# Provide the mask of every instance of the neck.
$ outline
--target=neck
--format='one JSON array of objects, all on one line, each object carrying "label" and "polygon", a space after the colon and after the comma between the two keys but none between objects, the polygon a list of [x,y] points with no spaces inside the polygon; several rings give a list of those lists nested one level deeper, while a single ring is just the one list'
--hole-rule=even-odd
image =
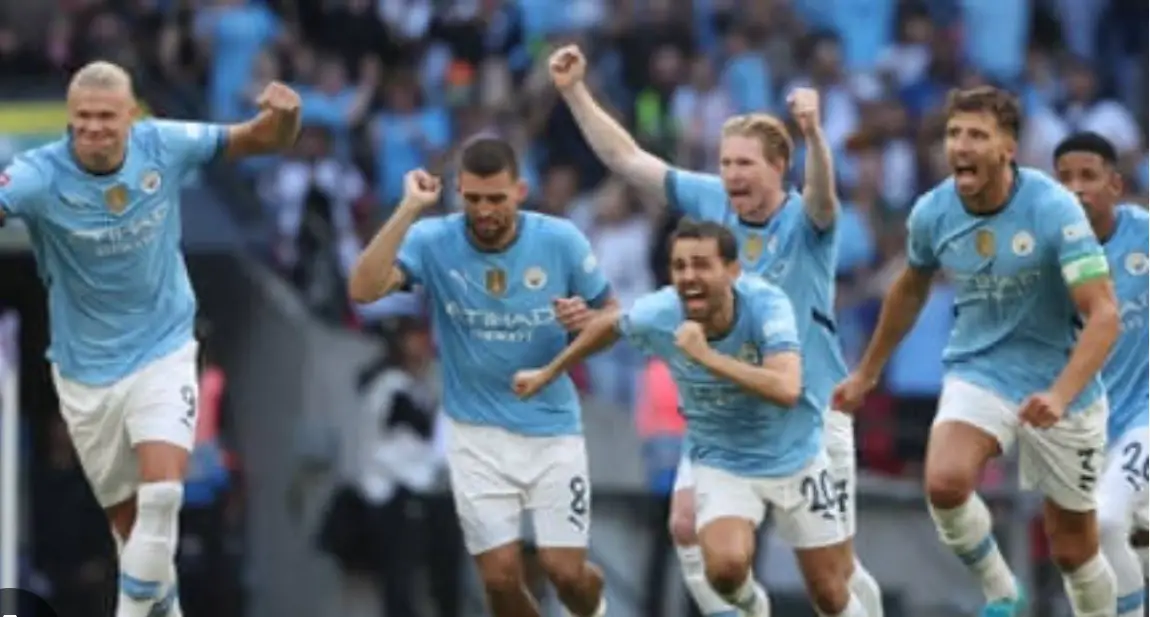
[{"label": "neck", "polygon": [[1097,215],[1091,219],[1090,223],[1099,241],[1104,243],[1114,234],[1117,223],[1115,211],[1113,205],[1102,213]]},{"label": "neck", "polygon": [[477,237],[472,229],[468,228],[467,232],[470,239],[475,246],[483,251],[499,252],[505,249],[514,241],[517,235],[519,218],[517,214],[513,219],[512,225],[498,238],[492,241],[485,241]]},{"label": "neck", "polygon": [[722,305],[719,311],[715,313],[704,328],[704,331],[708,338],[720,338],[729,332],[733,325],[734,320],[735,304],[734,293],[732,288],[728,288],[725,293]]},{"label": "neck", "polygon": [[788,197],[787,190],[781,190],[769,192],[764,199],[763,206],[746,215],[740,215],[739,218],[748,223],[755,224],[762,224],[767,222],[782,206]]},{"label": "neck", "polygon": [[971,211],[982,213],[994,212],[1002,208],[1006,203],[1010,196],[1015,179],[1015,171],[1013,165],[1006,165],[997,173],[992,176],[982,192],[964,200]]}]

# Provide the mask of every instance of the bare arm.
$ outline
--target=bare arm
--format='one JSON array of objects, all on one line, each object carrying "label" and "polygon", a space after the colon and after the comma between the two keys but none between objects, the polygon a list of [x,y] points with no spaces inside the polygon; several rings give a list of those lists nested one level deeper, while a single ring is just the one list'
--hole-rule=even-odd
[{"label": "bare arm", "polygon": [[1066,365],[1051,388],[1051,393],[1064,403],[1068,404],[1076,398],[1095,375],[1101,370],[1120,331],[1120,317],[1111,280],[1106,277],[1086,281],[1072,288],[1072,298],[1080,314],[1084,317],[1085,323]]},{"label": "bare arm", "polygon": [[396,258],[401,244],[409,229],[421,215],[422,207],[405,199],[360,255],[352,269],[349,279],[349,296],[355,302],[363,304],[373,302],[401,288],[406,282],[404,273],[396,264]]},{"label": "bare arm", "polygon": [[651,197],[657,198],[662,203],[666,203],[665,179],[670,167],[666,162],[643,150],[625,128],[607,113],[594,98],[584,83],[579,82],[561,91],[583,135],[596,155],[609,170]]},{"label": "bare arm", "polygon": [[817,228],[823,230],[829,229],[834,224],[838,214],[839,204],[837,199],[832,155],[821,128],[815,128],[805,134],[807,148],[804,177],[804,187],[803,191],[805,211],[808,217]]},{"label": "bare arm", "polygon": [[724,379],[730,381],[772,403],[785,407],[792,407],[798,402],[802,388],[802,378],[801,357],[798,353],[790,351],[772,354],[763,359],[761,366],[754,366],[708,348],[708,352],[701,355],[698,360],[707,370]]},{"label": "bare arm", "polygon": [[254,118],[246,122],[229,126],[227,130],[226,156],[230,159],[236,159],[274,153],[285,150],[294,144],[300,130],[300,111],[298,106],[294,112],[283,112],[271,110],[263,110]]},{"label": "bare arm", "polygon": [[619,312],[615,310],[601,310],[579,333],[577,337],[557,356],[542,370],[548,383],[552,381],[586,358],[613,345],[620,337],[617,327],[620,316]]},{"label": "bare arm", "polygon": [[878,323],[856,372],[865,379],[868,384],[873,386],[877,381],[888,360],[897,346],[913,326],[927,299],[932,281],[933,272],[907,266],[894,282],[884,299]]}]

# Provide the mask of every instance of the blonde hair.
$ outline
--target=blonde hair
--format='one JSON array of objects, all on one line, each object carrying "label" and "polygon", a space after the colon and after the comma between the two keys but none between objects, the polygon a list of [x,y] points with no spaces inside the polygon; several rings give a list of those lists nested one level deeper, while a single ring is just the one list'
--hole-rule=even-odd
[{"label": "blonde hair", "polygon": [[784,164],[789,166],[794,148],[793,141],[786,127],[782,121],[771,115],[763,113],[753,113],[733,116],[725,121],[722,128],[722,137],[739,136],[758,139],[762,143],[764,157],[768,162],[781,159]]},{"label": "blonde hair", "polygon": [[74,74],[69,86],[69,90],[80,88],[87,88],[104,90],[123,89],[130,93],[132,92],[132,79],[124,69],[113,63],[105,61],[95,61],[85,65]]}]

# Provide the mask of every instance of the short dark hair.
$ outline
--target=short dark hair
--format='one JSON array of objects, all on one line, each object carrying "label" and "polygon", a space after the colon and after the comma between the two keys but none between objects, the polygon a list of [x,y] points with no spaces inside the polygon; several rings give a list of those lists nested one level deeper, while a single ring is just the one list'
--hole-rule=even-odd
[{"label": "short dark hair", "polygon": [[1017,140],[1021,133],[1021,108],[1017,98],[1008,91],[991,86],[979,86],[966,89],[953,89],[948,93],[945,109],[945,117],[949,119],[956,113],[989,113],[994,116],[1000,128],[1006,131]]},{"label": "short dark hair", "polygon": [[515,151],[507,141],[492,137],[479,137],[466,144],[462,150],[460,162],[462,171],[482,177],[490,177],[506,171],[514,178],[519,178],[519,167]]},{"label": "short dark hair", "polygon": [[1085,131],[1072,134],[1061,141],[1055,148],[1053,159],[1055,163],[1064,155],[1076,152],[1096,154],[1106,163],[1112,165],[1116,164],[1118,160],[1117,151],[1111,141],[1096,132]]},{"label": "short dark hair", "polygon": [[697,221],[690,218],[682,218],[669,238],[669,244],[672,249],[677,241],[682,239],[699,240],[714,239],[718,247],[719,255],[723,262],[727,264],[738,260],[738,246],[737,239],[731,231],[722,225],[709,221]]}]

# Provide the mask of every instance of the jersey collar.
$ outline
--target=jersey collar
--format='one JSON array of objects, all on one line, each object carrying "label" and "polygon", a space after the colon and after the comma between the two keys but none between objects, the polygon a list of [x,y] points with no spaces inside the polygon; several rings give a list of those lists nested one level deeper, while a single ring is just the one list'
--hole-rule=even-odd
[{"label": "jersey collar", "polygon": [[519,212],[516,216],[515,234],[509,243],[502,248],[496,249],[481,246],[475,242],[467,225],[466,215],[461,217],[461,223],[464,228],[464,235],[469,245],[478,252],[482,253],[495,254],[504,253],[510,250],[518,241],[522,235],[526,218],[523,212]]},{"label": "jersey collar", "polygon": [[[992,210],[984,212],[975,212],[968,208],[965,202],[959,197],[959,201],[966,213],[971,216],[979,218],[985,218],[999,214],[1007,208],[1016,196],[1020,190],[1023,179],[1018,164],[1012,161],[1010,165],[1013,175],[1011,187],[1005,200],[997,207]],[[957,186],[955,190],[957,195]]]}]

